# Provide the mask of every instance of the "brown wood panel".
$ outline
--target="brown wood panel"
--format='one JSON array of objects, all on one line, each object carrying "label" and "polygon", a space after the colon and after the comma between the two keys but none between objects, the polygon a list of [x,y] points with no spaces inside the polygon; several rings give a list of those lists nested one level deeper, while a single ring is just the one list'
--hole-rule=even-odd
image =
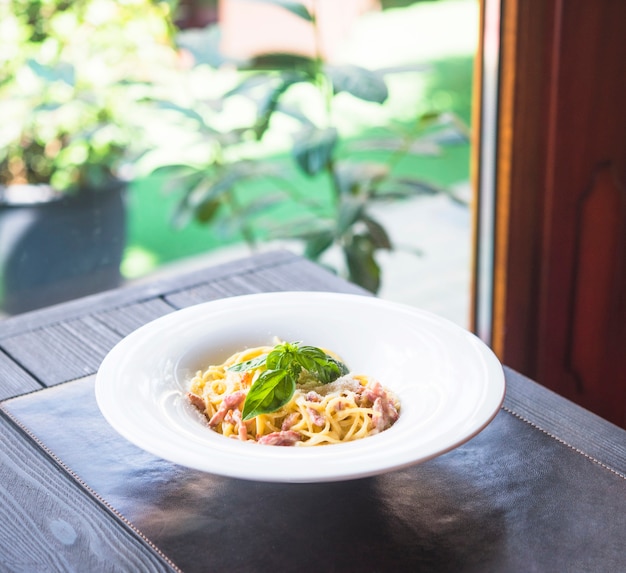
[{"label": "brown wood panel", "polygon": [[502,361],[550,388],[626,428],[626,302],[626,215],[626,38],[626,3],[619,0],[597,0],[593,2],[563,2],[559,0],[502,0],[501,67],[498,116],[497,215],[493,317],[493,347]]},{"label": "brown wood panel", "polygon": [[[593,410],[600,412],[609,419],[618,420],[624,411],[624,389],[617,383],[611,384],[603,383],[611,374],[610,360],[606,359],[607,349],[603,344],[594,344],[593,341],[614,341],[619,339],[619,330],[626,320],[622,312],[615,312],[619,307],[620,288],[619,277],[620,263],[626,255],[624,240],[620,241],[620,229],[626,229],[625,209],[626,203],[626,193],[620,189],[611,173],[610,166],[606,164],[596,175],[589,189],[581,195],[576,214],[577,221],[574,260],[574,280],[569,293],[570,301],[570,326],[567,330],[566,347],[566,369],[577,394],[584,396],[586,405]],[[595,231],[599,228],[603,229],[602,234]],[[622,374],[622,384],[626,380]]]},{"label": "brown wood panel", "polygon": [[539,270],[541,263],[541,242],[545,164],[546,128],[548,120],[548,99],[552,65],[549,47],[554,29],[554,2],[542,0],[505,0],[502,5],[500,54],[501,62],[501,76],[499,94],[497,165],[496,182],[497,215],[496,219],[492,345],[497,354],[509,365],[530,376],[536,375],[536,365],[539,286]]},{"label": "brown wood panel", "polygon": [[553,44],[554,79],[551,91],[550,128],[548,136],[544,249],[541,286],[539,337],[537,379],[619,425],[626,425],[626,372],[623,359],[610,350],[620,347],[622,355],[626,355],[626,339],[613,324],[624,325],[626,316],[616,296],[626,288],[619,270],[624,256],[623,240],[626,221],[623,215],[626,198],[626,64],[625,3],[614,0],[604,0],[591,3],[560,3],[558,14],[558,33]]},{"label": "brown wood panel", "polygon": [[62,571],[67,573],[93,571],[135,571],[156,572],[177,571],[176,567],[164,556],[156,552],[142,535],[91,496],[7,420],[0,414],[0,498],[2,502],[2,534],[0,538],[0,570],[8,572]]}]

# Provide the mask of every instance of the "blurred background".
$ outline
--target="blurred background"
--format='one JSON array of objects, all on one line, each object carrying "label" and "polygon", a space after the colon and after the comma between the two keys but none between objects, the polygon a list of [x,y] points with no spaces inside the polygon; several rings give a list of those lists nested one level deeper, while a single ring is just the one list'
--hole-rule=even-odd
[{"label": "blurred background", "polygon": [[310,0],[118,1],[2,0],[0,11],[0,313],[8,316],[124,284],[210,264],[265,249],[286,248],[310,258],[384,298],[427,308],[467,327],[470,292],[471,242],[470,140],[473,72],[479,31],[479,0]]}]

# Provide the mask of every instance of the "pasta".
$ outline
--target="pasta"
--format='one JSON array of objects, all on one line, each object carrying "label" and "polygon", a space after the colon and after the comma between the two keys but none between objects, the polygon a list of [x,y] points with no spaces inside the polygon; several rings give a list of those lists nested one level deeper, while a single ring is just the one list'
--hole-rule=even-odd
[{"label": "pasta", "polygon": [[[306,369],[300,370],[292,397],[276,411],[256,415],[246,420],[242,416],[245,400],[252,386],[264,370],[263,366],[242,371],[235,371],[230,369],[248,361],[261,360],[277,347],[260,346],[235,353],[222,363],[197,372],[193,378],[187,396],[190,402],[204,414],[210,428],[226,437],[263,444],[287,446],[307,446],[337,444],[363,438],[386,430],[398,419],[400,406],[397,397],[378,382],[364,375],[348,373],[340,376],[331,382],[323,384]],[[330,360],[340,360],[334,354],[328,351],[323,351]]]}]

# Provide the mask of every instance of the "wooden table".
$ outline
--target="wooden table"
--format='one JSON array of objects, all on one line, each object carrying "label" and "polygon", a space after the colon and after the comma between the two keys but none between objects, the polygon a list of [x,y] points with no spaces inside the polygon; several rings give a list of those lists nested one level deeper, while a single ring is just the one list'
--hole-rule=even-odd
[{"label": "wooden table", "polygon": [[381,476],[326,484],[277,484],[245,481],[201,473],[154,457],[121,438],[101,416],[94,399],[94,376],[106,352],[133,329],[165,314],[196,303],[246,293],[289,290],[312,290],[366,293],[291,253],[280,251],[239,260],[178,277],[112,291],[1,321],[0,331],[0,572],[178,571],[193,572],[310,571],[556,572],[590,571],[611,572],[626,571],[626,432],[505,367],[507,393],[502,409],[485,430],[464,445],[431,461]]}]

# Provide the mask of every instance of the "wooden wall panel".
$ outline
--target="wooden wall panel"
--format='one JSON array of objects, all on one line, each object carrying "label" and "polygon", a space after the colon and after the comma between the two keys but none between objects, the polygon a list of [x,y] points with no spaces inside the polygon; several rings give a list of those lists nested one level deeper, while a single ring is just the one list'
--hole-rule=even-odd
[{"label": "wooden wall panel", "polygon": [[619,293],[626,289],[620,271],[624,256],[624,206],[626,199],[626,64],[625,3],[614,0],[601,0],[593,3],[559,2],[552,52],[553,58],[553,80],[551,84],[541,282],[538,360],[537,377],[543,383],[620,425],[626,425],[626,371],[616,349],[626,355],[626,341],[617,328],[626,321],[623,305],[619,304]]},{"label": "wooden wall panel", "polygon": [[626,270],[626,32],[626,2],[619,0],[574,1],[552,0],[501,0],[501,62],[499,90],[495,250],[492,346],[500,358],[507,364],[617,424],[626,427]]}]

